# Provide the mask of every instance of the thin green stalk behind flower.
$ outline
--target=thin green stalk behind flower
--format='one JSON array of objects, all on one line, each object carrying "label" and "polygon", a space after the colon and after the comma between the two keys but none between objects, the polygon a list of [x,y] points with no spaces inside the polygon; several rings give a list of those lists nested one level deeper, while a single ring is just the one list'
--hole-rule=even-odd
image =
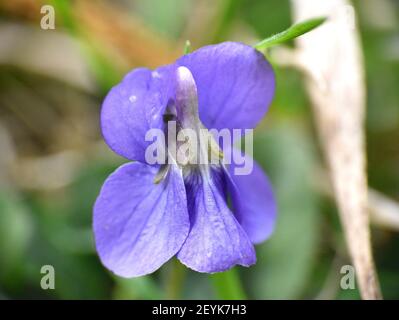
[{"label": "thin green stalk behind flower", "polygon": [[258,43],[254,46],[257,50],[262,51],[268,48],[288,41],[298,37],[316,28],[322,24],[326,21],[326,17],[319,17],[304,21],[294,25],[283,31],[277,34],[263,40]]},{"label": "thin green stalk behind flower", "polygon": [[183,50],[183,54],[185,55],[191,52],[191,42],[188,40],[186,40],[185,45]]},{"label": "thin green stalk behind flower", "polygon": [[172,263],[171,264],[171,268],[168,281],[167,280],[166,291],[166,298],[169,299],[181,299],[182,288],[184,283],[186,272],[186,267],[181,264],[177,259],[173,259]]},{"label": "thin green stalk behind flower", "polygon": [[223,272],[210,275],[210,278],[214,287],[216,291],[216,295],[217,299],[230,300],[243,300],[247,298],[241,284],[237,270],[234,267],[233,269]]}]

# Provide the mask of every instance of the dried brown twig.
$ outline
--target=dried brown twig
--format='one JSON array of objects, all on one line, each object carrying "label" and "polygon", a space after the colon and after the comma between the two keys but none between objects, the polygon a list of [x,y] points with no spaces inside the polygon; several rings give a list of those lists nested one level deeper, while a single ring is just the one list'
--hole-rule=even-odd
[{"label": "dried brown twig", "polygon": [[300,21],[313,17],[324,16],[328,17],[328,21],[323,26],[304,36],[297,39],[298,48],[290,55],[294,63],[307,73],[306,87],[312,101],[316,124],[329,168],[329,172],[349,252],[355,268],[361,295],[363,299],[382,299],[381,294],[372,256],[369,226],[369,218],[367,210],[367,187],[366,164],[364,142],[364,129],[365,91],[363,65],[363,60],[352,8],[346,0],[326,0],[322,1],[306,0],[292,0],[295,20]]}]

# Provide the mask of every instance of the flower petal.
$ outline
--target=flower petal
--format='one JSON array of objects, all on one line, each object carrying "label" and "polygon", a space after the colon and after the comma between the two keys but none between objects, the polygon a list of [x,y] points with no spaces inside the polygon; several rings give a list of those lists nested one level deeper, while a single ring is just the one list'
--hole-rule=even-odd
[{"label": "flower petal", "polygon": [[[263,242],[270,236],[274,229],[276,217],[276,202],[273,193],[272,187],[267,177],[259,165],[249,156],[245,154],[245,162],[253,161],[253,169],[251,173],[247,175],[237,175],[234,170],[239,166],[233,163],[229,167],[229,172],[227,182],[228,188],[231,195],[234,213],[238,221],[248,235],[251,241],[255,244]],[[233,150],[233,153],[241,152],[237,150]]]},{"label": "flower petal", "polygon": [[224,271],[232,267],[237,264],[247,266],[254,264],[256,260],[254,248],[244,231],[227,206],[225,198],[221,189],[221,182],[213,178],[208,179],[194,173],[186,184],[187,196],[191,227],[190,233],[177,256],[180,261],[195,271],[211,273]]},{"label": "flower petal", "polygon": [[184,183],[180,171],[176,168],[171,167],[168,176],[159,184],[154,184],[153,180],[156,173],[156,168],[136,162],[124,165],[117,169],[105,182],[95,204],[93,225],[97,251],[103,264],[117,275],[124,277],[134,277],[144,275],[154,271],[176,254],[181,247],[187,236],[189,229],[189,221]]},{"label": "flower petal", "polygon": [[207,46],[182,57],[177,61],[177,65],[188,67],[193,75],[198,89],[200,119],[208,129],[247,129],[254,128],[266,112],[274,94],[275,82],[272,68],[263,55],[250,46],[235,42],[225,42],[220,44]]},{"label": "flower petal", "polygon": [[112,150],[122,156],[131,160],[136,160],[145,163],[145,149],[151,142],[145,141],[145,135],[150,128],[162,128],[163,124],[162,116],[170,98],[173,97],[173,93],[171,77],[171,72],[172,66],[166,66],[153,71],[143,68],[135,69],[126,76],[121,83],[112,88],[103,102],[101,113],[101,126],[103,135],[106,142]]}]

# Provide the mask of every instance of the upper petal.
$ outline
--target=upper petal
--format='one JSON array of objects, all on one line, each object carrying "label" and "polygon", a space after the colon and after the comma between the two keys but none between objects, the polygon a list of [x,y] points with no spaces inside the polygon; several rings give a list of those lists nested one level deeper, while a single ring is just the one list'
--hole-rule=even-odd
[{"label": "upper petal", "polygon": [[220,185],[222,182],[217,179],[212,178],[208,179],[197,175],[192,175],[186,183],[188,205],[190,217],[191,229],[187,238],[177,256],[180,261],[195,271],[213,273],[227,270],[237,264],[247,266],[254,264],[256,260],[254,248],[246,234],[229,209],[227,205],[226,200]]},{"label": "upper petal", "polygon": [[121,83],[112,88],[106,97],[103,103],[101,113],[101,127],[104,138],[106,142],[112,150],[122,156],[131,160],[136,160],[141,162],[145,162],[145,149],[151,142],[145,141],[145,135],[150,128],[163,128],[163,122],[162,116],[169,101],[173,96],[171,66],[165,66],[154,71],[144,68],[138,68],[127,74]]},{"label": "upper petal", "polygon": [[[272,188],[269,180],[259,165],[249,156],[245,154],[245,161],[253,161],[253,171],[247,175],[238,175],[234,173],[237,166],[234,162],[229,166],[229,172],[227,182],[228,188],[231,195],[234,213],[238,221],[248,235],[252,243],[256,244],[264,241],[270,236],[274,229],[276,217],[276,203]],[[241,151],[233,150],[233,154]]]},{"label": "upper petal", "polygon": [[188,67],[193,75],[198,89],[199,105],[199,112],[201,120],[208,129],[247,129],[254,128],[266,112],[274,94],[275,83],[274,74],[271,66],[262,54],[250,46],[235,42],[225,42],[220,44],[207,46],[182,57],[177,61],[177,65]]},{"label": "upper petal", "polygon": [[153,180],[157,170],[151,166],[135,162],[124,165],[117,169],[105,182],[94,206],[93,226],[97,251],[103,264],[117,275],[125,277],[134,277],[144,275],[157,270],[160,266],[177,253],[187,236],[189,229],[189,222],[184,184],[182,177],[177,168],[171,168],[166,179],[159,184],[154,184]]}]

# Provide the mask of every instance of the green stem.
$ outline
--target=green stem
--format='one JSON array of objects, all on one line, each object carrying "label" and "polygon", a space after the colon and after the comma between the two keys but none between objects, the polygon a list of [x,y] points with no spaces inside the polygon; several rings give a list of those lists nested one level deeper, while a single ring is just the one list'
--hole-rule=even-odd
[{"label": "green stem", "polygon": [[175,300],[180,298],[185,277],[186,273],[186,269],[184,265],[180,263],[177,259],[173,259],[171,263],[171,268],[166,288],[166,295],[167,299]]},{"label": "green stem", "polygon": [[239,275],[236,268],[234,268],[226,272],[211,274],[210,278],[214,287],[216,291],[216,295],[218,299],[229,300],[243,300],[247,299],[246,295],[240,281]]},{"label": "green stem", "polygon": [[304,21],[294,25],[283,31],[277,34],[267,38],[261,41],[254,46],[257,50],[261,51],[266,49],[272,46],[291,40],[304,34],[314,29],[319,26],[326,21],[326,17],[319,17]]},{"label": "green stem", "polygon": [[191,42],[188,40],[186,40],[183,52],[184,56],[185,55],[191,52]]}]

